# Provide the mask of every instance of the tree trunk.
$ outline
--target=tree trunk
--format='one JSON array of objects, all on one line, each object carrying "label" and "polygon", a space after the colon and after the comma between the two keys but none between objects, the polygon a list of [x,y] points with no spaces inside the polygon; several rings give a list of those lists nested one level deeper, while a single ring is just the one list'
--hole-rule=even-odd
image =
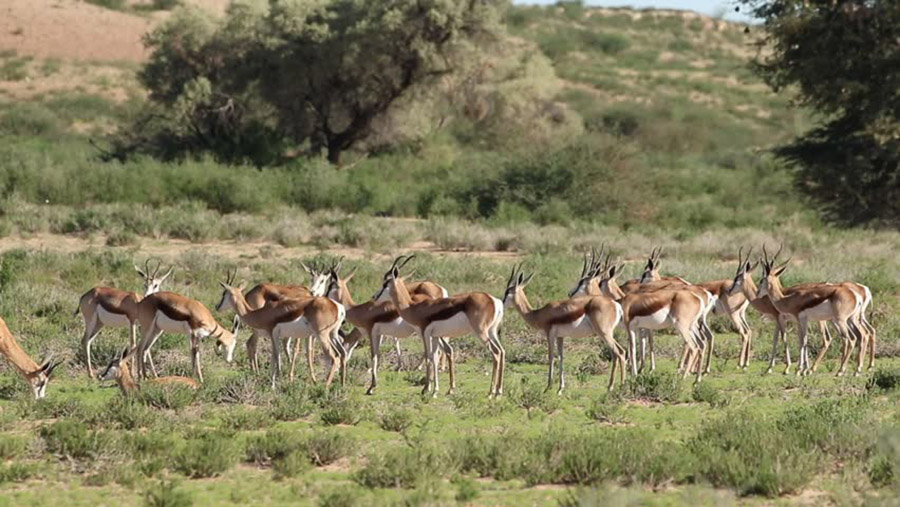
[{"label": "tree trunk", "polygon": [[342,148],[338,142],[332,141],[328,143],[327,159],[330,163],[340,167],[341,161]]}]

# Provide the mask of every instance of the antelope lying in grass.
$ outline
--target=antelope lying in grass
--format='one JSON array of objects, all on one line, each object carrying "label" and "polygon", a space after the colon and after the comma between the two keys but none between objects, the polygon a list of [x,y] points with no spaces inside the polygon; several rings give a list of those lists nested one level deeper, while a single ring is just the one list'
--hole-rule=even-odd
[{"label": "antelope lying in grass", "polygon": [[46,359],[39,365],[22,349],[8,328],[4,320],[0,318],[0,352],[14,367],[19,373],[30,385],[35,399],[43,399],[46,394],[46,389],[54,370],[62,361],[53,361],[52,355]]},{"label": "antelope lying in grass", "polygon": [[163,332],[189,335],[191,346],[192,372],[202,384],[203,380],[200,362],[200,344],[202,339],[209,338],[216,340],[218,349],[224,347],[225,359],[229,364],[232,360],[237,338],[232,332],[220,326],[206,307],[200,302],[172,292],[158,292],[146,297],[138,304],[137,315],[142,333],[142,338],[138,346],[136,369],[139,376],[143,378],[147,377],[146,361],[150,363],[154,376],[159,377],[152,363],[151,349]]},{"label": "antelope lying in grass", "polygon": [[602,338],[613,355],[608,388],[614,389],[616,368],[619,367],[620,382],[624,384],[626,368],[624,350],[614,339],[613,332],[622,319],[623,311],[620,305],[607,296],[580,296],[561,301],[549,303],[538,310],[532,308],[524,292],[524,288],[530,282],[534,275],[525,276],[514,267],[507,284],[503,300],[505,307],[514,307],[529,326],[542,331],[547,342],[549,364],[547,389],[551,388],[553,377],[554,349],[555,344],[559,360],[559,386],[557,394],[561,394],[565,386],[563,359],[563,341],[566,337],[575,339],[584,338],[596,335]]},{"label": "antelope lying in grass", "polygon": [[[377,387],[378,368],[380,360],[380,347],[385,336],[392,336],[397,340],[415,335],[416,329],[401,318],[396,306],[392,301],[378,301],[377,298],[357,305],[353,300],[347,285],[355,273],[355,269],[345,278],[340,278],[339,265],[332,273],[328,293],[329,297],[347,307],[346,318],[355,328],[344,342],[348,362],[350,356],[362,337],[369,338],[371,358],[371,381],[366,393],[371,395]],[[431,282],[404,283],[412,297],[435,298],[445,297],[447,290]],[[451,378],[455,378],[453,349],[445,339],[438,338],[438,345],[443,351],[449,362]],[[401,269],[404,263],[397,266],[398,257],[391,269],[396,266]],[[427,359],[423,355],[423,362]]]},{"label": "antelope lying in grass", "polygon": [[148,258],[143,270],[135,266],[134,268],[144,281],[144,292],[143,296],[137,293],[106,287],[95,287],[88,291],[80,298],[79,307],[74,314],[82,313],[85,325],[85,331],[82,338],[81,347],[85,358],[89,377],[94,377],[91,349],[94,340],[104,326],[115,327],[130,327],[131,348],[136,347],[137,310],[138,304],[143,298],[159,291],[163,283],[172,273],[174,268],[170,268],[164,275],[158,276],[162,264],[158,263],[151,271]]},{"label": "antelope lying in grass", "polygon": [[[315,338],[320,342],[329,362],[329,371],[326,381],[326,386],[330,386],[338,367],[341,372],[341,383],[344,384],[346,375],[345,361],[346,355],[339,332],[345,318],[346,311],[343,305],[325,297],[314,297],[273,301],[258,309],[251,309],[243,294],[243,284],[234,287],[234,275],[229,275],[224,282],[219,283],[223,287],[222,304],[228,299],[228,305],[234,308],[241,321],[257,333],[270,338],[272,354],[270,369],[271,385],[274,390],[280,360],[281,340],[297,338],[296,346],[292,355],[289,378],[293,380],[300,343]],[[316,382],[310,347],[307,347],[307,360],[312,382]]]},{"label": "antelope lying in grass", "polygon": [[[423,390],[423,395],[431,390],[433,397],[437,395],[439,388],[438,376],[439,346],[437,337],[453,338],[469,334],[477,335],[488,348],[492,357],[492,375],[489,397],[502,395],[504,368],[505,370],[505,351],[500,342],[499,329],[503,316],[503,303],[498,299],[484,292],[472,292],[443,298],[433,299],[410,295],[395,263],[388,279],[388,288],[391,299],[397,307],[402,318],[417,329],[424,341],[429,359],[429,364],[426,369],[426,384]],[[455,389],[455,379],[451,368],[450,393]],[[403,264],[413,258],[409,257]]]},{"label": "antelope lying in grass", "polygon": [[[329,276],[327,270],[321,269],[315,263],[310,268],[305,263],[300,263],[303,268],[311,277],[311,283],[309,287],[297,285],[282,285],[270,283],[262,283],[255,286],[243,295],[250,309],[255,310],[260,309],[268,303],[282,300],[324,296],[329,282]],[[246,344],[249,363],[253,372],[258,373],[259,369],[258,356],[258,336],[255,331],[251,331],[251,335]],[[234,308],[230,299],[223,298],[216,307],[216,312],[224,312]],[[286,341],[286,352],[289,358],[291,357],[290,343]],[[235,315],[235,330],[239,329],[240,318]]]},{"label": "antelope lying in grass", "polygon": [[[128,363],[134,356],[135,348],[130,350],[126,347],[121,354],[114,356],[103,372],[98,378],[102,381],[114,380],[125,397],[131,396],[134,392],[139,390],[140,386],[136,381],[132,374],[131,369]],[[180,376],[167,376],[148,380],[147,382],[160,385],[182,385],[192,389],[197,389],[201,386],[198,382],[191,378]]]}]

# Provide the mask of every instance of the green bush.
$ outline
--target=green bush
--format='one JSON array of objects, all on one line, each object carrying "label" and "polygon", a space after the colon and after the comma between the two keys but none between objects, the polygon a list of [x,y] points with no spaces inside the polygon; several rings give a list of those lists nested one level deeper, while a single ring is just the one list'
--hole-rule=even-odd
[{"label": "green bush", "polygon": [[694,385],[692,392],[692,399],[697,402],[707,403],[714,408],[719,408],[727,406],[730,402],[729,398],[721,393],[719,390],[707,383],[700,383]]},{"label": "green bush", "polygon": [[27,442],[22,438],[9,435],[2,435],[0,438],[0,460],[11,460],[19,457],[23,455],[27,447]]},{"label": "green bush", "polygon": [[897,389],[900,385],[900,368],[889,368],[879,367],[873,374],[867,383],[867,388],[869,389],[878,388],[887,391]]},{"label": "green bush", "polygon": [[613,392],[617,396],[632,399],[638,399],[656,402],[666,402],[670,403],[678,401],[682,393],[682,384],[680,376],[673,372],[657,370],[651,373],[628,377],[623,389]]},{"label": "green bush", "polygon": [[276,397],[270,409],[270,414],[275,420],[282,421],[294,421],[309,416],[315,408],[315,404],[310,398],[309,394],[306,388],[295,384],[290,384],[281,392]]},{"label": "green bush", "polygon": [[216,433],[210,433],[199,438],[188,440],[183,448],[175,457],[172,464],[174,469],[190,478],[205,478],[218,476],[232,467],[238,461],[238,450],[232,435],[228,435]]},{"label": "green bush", "polygon": [[144,505],[147,507],[190,507],[194,502],[189,493],[178,488],[178,484],[173,481],[160,481],[152,487],[147,489],[144,494]]},{"label": "green bush", "polygon": [[352,425],[358,424],[361,419],[361,412],[358,404],[348,399],[340,399],[335,401],[324,409],[320,414],[321,422],[326,425],[335,425],[339,424]]},{"label": "green bush", "polygon": [[275,478],[279,480],[286,478],[292,478],[302,474],[311,468],[310,463],[306,456],[298,452],[293,452],[272,460],[272,468]]},{"label": "green bush", "polygon": [[411,488],[425,480],[432,480],[443,477],[451,476],[457,468],[457,463],[455,455],[441,446],[425,442],[421,442],[410,447],[402,447],[390,449],[383,452],[377,451],[368,455],[366,464],[353,475],[353,479],[360,485],[370,488]]},{"label": "green bush", "polygon": [[321,496],[318,503],[319,507],[352,507],[365,504],[361,500],[362,492],[356,487],[349,486],[333,490]]},{"label": "green bush", "polygon": [[398,408],[390,409],[383,414],[379,420],[379,424],[382,429],[386,431],[398,432],[402,432],[411,426],[414,420],[414,415],[412,411],[404,407],[400,407]]},{"label": "green bush", "polygon": [[588,418],[598,422],[613,424],[621,424],[627,421],[624,412],[624,404],[619,400],[612,396],[603,396],[593,400],[586,411]]},{"label": "green bush", "polygon": [[823,460],[819,451],[803,447],[793,436],[780,430],[773,420],[744,411],[705,423],[694,437],[688,442],[688,446],[696,457],[701,474],[715,486],[733,488],[742,495],[758,494],[773,497],[802,490],[822,468]]},{"label": "green bush", "polygon": [[335,431],[318,431],[308,438],[305,443],[306,450],[310,461],[317,466],[323,466],[328,465],[350,454],[355,446],[355,439],[349,435],[343,435]]},{"label": "green bush", "polygon": [[248,431],[257,430],[265,428],[271,425],[274,420],[270,414],[261,410],[242,409],[238,408],[229,410],[222,414],[222,428],[239,431]]},{"label": "green bush", "polygon": [[156,425],[160,419],[159,413],[151,407],[133,399],[117,396],[110,400],[100,412],[101,417],[108,418],[107,421],[120,428],[130,430],[144,428],[150,428]]},{"label": "green bush", "polygon": [[306,455],[306,440],[298,432],[279,429],[269,430],[263,435],[250,437],[246,445],[245,454],[247,460],[258,465],[269,466],[275,461],[295,453]]},{"label": "green bush", "polygon": [[70,420],[61,420],[50,425],[41,427],[40,434],[44,441],[47,451],[62,457],[68,457],[78,459],[95,459],[110,450],[113,443],[111,437],[106,433],[89,429],[83,422]]}]

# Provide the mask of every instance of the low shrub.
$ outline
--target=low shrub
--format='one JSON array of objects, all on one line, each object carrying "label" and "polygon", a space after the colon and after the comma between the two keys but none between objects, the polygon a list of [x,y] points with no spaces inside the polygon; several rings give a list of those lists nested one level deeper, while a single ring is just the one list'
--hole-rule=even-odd
[{"label": "low shrub", "polygon": [[359,423],[361,419],[361,412],[359,404],[347,398],[342,397],[331,402],[320,414],[320,418],[323,424],[328,425],[335,425],[340,424],[351,425],[355,425]]},{"label": "low shrub", "polygon": [[144,496],[144,505],[148,507],[189,507],[193,505],[193,501],[189,493],[178,488],[178,483],[174,481],[160,481],[145,491]]},{"label": "low shrub", "polygon": [[315,466],[323,466],[328,465],[350,454],[355,445],[355,439],[348,435],[342,435],[335,431],[323,431],[315,433],[306,440],[305,445],[309,459]]},{"label": "low shrub", "polygon": [[22,456],[25,452],[27,447],[27,443],[25,439],[16,436],[8,435],[0,435],[0,460],[10,460]]},{"label": "low shrub", "polygon": [[670,403],[678,401],[682,393],[682,381],[676,373],[668,371],[655,371],[648,374],[644,374],[628,377],[623,389],[613,392],[618,396],[634,400],[644,400],[656,402],[666,402]]},{"label": "low shrub", "polygon": [[276,480],[280,480],[286,478],[292,478],[302,474],[311,468],[309,460],[302,454],[298,452],[293,452],[287,454],[272,461],[272,469]]},{"label": "low shrub", "polygon": [[887,368],[879,367],[874,373],[867,383],[867,388],[870,390],[877,388],[886,391],[897,389],[900,385],[900,368]]},{"label": "low shrub", "polygon": [[592,420],[603,423],[616,424],[621,424],[627,421],[624,412],[624,404],[619,400],[611,396],[602,396],[592,401],[586,412],[587,416]]},{"label": "low shrub", "polygon": [[414,418],[413,412],[407,408],[402,407],[389,410],[382,415],[379,421],[379,424],[382,429],[386,431],[397,432],[403,432],[412,425]]},{"label": "low shrub", "polygon": [[281,421],[294,421],[309,416],[315,408],[315,404],[310,397],[307,388],[295,384],[291,384],[275,397],[274,401],[268,413],[276,420]]},{"label": "low shrub", "polygon": [[531,382],[528,376],[522,376],[519,384],[510,389],[509,397],[514,404],[526,410],[529,417],[532,417],[532,410],[537,409],[545,413],[549,414],[557,410],[561,403],[560,399],[555,390],[548,390],[543,387],[540,382]]},{"label": "low shrub", "polygon": [[105,418],[104,425],[109,424],[124,429],[130,430],[142,428],[150,428],[156,425],[159,420],[159,413],[151,407],[133,399],[128,399],[120,396],[116,396],[110,400],[100,412],[101,417]]},{"label": "low shrub", "polygon": [[382,452],[376,452],[368,455],[366,464],[353,475],[353,479],[360,485],[370,488],[412,488],[422,481],[451,476],[458,468],[456,456],[444,447],[426,442],[420,442],[411,446],[395,448]]},{"label": "low shrub", "polygon": [[23,482],[36,475],[37,471],[36,467],[31,464],[13,462],[8,464],[0,465],[0,484],[12,482],[14,483]]},{"label": "low shrub", "polygon": [[224,429],[250,431],[262,429],[269,426],[274,422],[271,414],[261,410],[256,410],[237,408],[223,412],[221,425]]},{"label": "low shrub", "polygon": [[730,402],[730,400],[727,396],[722,394],[719,390],[707,383],[695,384],[692,390],[692,399],[697,402],[707,403],[714,408],[719,408],[727,406]]},{"label": "low shrub", "polygon": [[264,435],[253,436],[248,440],[245,451],[245,455],[247,460],[258,465],[270,466],[274,460],[282,459],[291,453],[301,453],[305,455],[306,447],[306,441],[301,434],[294,431],[288,431],[280,429],[268,430]]},{"label": "low shrub", "polygon": [[47,426],[43,426],[40,430],[40,435],[44,441],[47,451],[62,457],[66,457],[78,459],[94,459],[110,450],[113,442],[109,435],[101,431],[91,430],[83,422],[71,420],[61,420]]},{"label": "low shrub", "polygon": [[715,486],[732,488],[742,495],[760,494],[771,497],[796,492],[804,488],[821,469],[822,461],[819,451],[804,448],[790,435],[780,430],[774,421],[747,411],[732,414],[705,423],[687,445],[696,457],[700,473]]},{"label": "low shrub", "polygon": [[364,493],[356,487],[348,486],[327,492],[320,497],[318,504],[321,507],[352,507],[365,504],[360,500]]},{"label": "low shrub", "polygon": [[173,465],[176,470],[190,478],[202,478],[215,477],[231,468],[238,461],[238,451],[237,446],[232,436],[218,433],[209,433],[201,437],[187,441],[184,447],[175,457]]}]

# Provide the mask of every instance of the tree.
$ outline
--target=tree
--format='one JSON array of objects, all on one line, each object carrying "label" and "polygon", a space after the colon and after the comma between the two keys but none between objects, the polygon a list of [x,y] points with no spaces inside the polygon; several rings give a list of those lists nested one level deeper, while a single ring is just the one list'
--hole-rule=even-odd
[{"label": "tree", "polygon": [[154,53],[139,75],[151,98],[174,122],[164,135],[190,150],[210,150],[228,159],[247,157],[259,159],[258,149],[265,151],[284,146],[306,146],[311,152],[325,152],[329,161],[338,165],[342,153],[369,135],[373,122],[409,92],[454,71],[459,60],[496,35],[504,2],[482,0],[271,0],[268,5],[232,3],[223,21],[215,21],[187,8],[146,38],[146,43]]},{"label": "tree", "polygon": [[900,225],[900,3],[896,0],[738,0],[756,17],[763,21],[764,35],[761,41],[767,51],[754,64],[755,69],[775,91],[796,90],[797,102],[820,113],[820,125],[791,143],[776,149],[776,154],[796,168],[796,183],[818,205],[828,219],[848,224]]}]

